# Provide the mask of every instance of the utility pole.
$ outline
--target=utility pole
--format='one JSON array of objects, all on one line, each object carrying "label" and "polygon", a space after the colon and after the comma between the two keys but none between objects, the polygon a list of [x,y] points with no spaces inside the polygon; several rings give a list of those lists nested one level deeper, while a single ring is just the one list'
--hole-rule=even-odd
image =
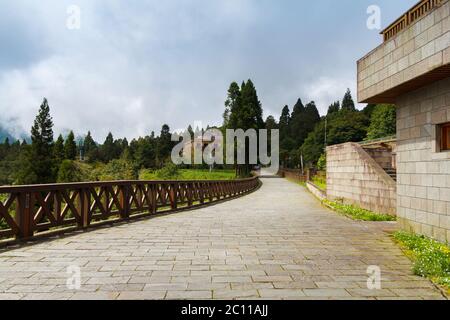
[{"label": "utility pole", "polygon": [[304,166],[303,157],[303,153],[301,153],[301,167],[302,175],[304,175]]},{"label": "utility pole", "polygon": [[324,147],[326,151],[327,143],[327,115],[325,118],[325,131],[324,138],[325,136],[324,141],[324,146],[326,147]]},{"label": "utility pole", "polygon": [[84,161],[84,157],[83,150],[84,152],[83,148],[83,144],[81,140],[79,142],[79,152],[80,152],[79,156],[79,160],[80,162]]}]

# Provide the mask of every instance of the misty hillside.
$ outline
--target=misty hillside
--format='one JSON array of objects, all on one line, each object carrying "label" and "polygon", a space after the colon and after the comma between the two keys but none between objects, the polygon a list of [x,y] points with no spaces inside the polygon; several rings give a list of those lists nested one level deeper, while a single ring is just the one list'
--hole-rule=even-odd
[{"label": "misty hillside", "polygon": [[0,143],[3,143],[7,137],[10,141],[10,142],[15,140],[15,138],[5,129],[0,125]]}]

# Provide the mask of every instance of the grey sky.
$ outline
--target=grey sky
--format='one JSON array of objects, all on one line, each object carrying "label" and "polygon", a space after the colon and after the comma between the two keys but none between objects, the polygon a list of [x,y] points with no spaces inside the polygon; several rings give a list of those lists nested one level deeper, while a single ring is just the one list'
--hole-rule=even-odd
[{"label": "grey sky", "polygon": [[[414,4],[417,0],[319,0],[315,1],[283,0],[181,0],[173,1],[133,0],[129,1],[105,0],[2,0],[0,8],[0,123],[15,133],[28,132],[43,96],[48,97],[57,133],[73,128],[78,135],[91,130],[96,140],[102,141],[109,130],[117,137],[124,136],[131,138],[159,131],[162,124],[167,123],[174,129],[183,128],[197,120],[207,124],[220,124],[226,92],[231,81],[241,81],[251,78],[256,86],[266,115],[273,114],[278,117],[282,107],[287,104],[291,107],[300,96],[305,103],[314,99],[322,114],[334,100],[341,99],[348,86],[356,99],[356,60],[382,42],[377,30],[369,30],[366,26],[368,5],[379,5],[382,11],[382,27],[386,26]],[[73,4],[81,8],[81,30],[66,29],[67,7]]]}]

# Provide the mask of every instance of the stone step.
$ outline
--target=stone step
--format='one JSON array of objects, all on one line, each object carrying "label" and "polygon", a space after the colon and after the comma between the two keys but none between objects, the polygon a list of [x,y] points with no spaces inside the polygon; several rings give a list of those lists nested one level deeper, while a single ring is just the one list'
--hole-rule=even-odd
[{"label": "stone step", "polygon": [[396,169],[388,168],[389,169],[384,168],[384,171],[395,181],[397,181],[397,176],[396,171],[397,173]]}]

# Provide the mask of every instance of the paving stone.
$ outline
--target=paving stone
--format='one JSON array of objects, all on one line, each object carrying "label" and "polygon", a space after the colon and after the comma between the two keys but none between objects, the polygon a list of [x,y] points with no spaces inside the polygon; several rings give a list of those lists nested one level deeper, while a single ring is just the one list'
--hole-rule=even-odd
[{"label": "paving stone", "polygon": [[308,289],[317,288],[317,285],[312,281],[292,281],[290,282],[273,282],[273,284],[274,288],[279,289]]},{"label": "paving stone", "polygon": [[442,296],[440,292],[436,290],[424,289],[390,289],[393,293],[399,296],[406,296],[404,297],[413,296],[420,296],[425,298],[434,297],[440,297]]},{"label": "paving stone", "polygon": [[306,296],[315,297],[348,297],[351,295],[344,289],[304,289],[303,292],[304,292]]},{"label": "paving stone", "polygon": [[116,299],[119,295],[119,293],[117,292],[102,292],[98,291],[96,292],[78,292],[73,295],[70,299],[71,300],[112,300]]},{"label": "paving stone", "polygon": [[149,283],[151,284],[146,284],[144,288],[144,291],[167,291],[171,290],[174,291],[178,291],[187,290],[189,284],[185,283],[160,283],[162,284],[154,283]]},{"label": "paving stone", "polygon": [[63,292],[56,292],[52,293],[35,293],[27,294],[21,299],[24,300],[67,300],[71,298],[74,294],[75,293]]},{"label": "paving stone", "polygon": [[[31,299],[40,295],[45,298],[92,299],[332,299],[395,299],[399,298],[442,299],[441,293],[428,280],[412,275],[410,262],[385,231],[394,231],[397,227],[393,223],[352,221],[326,209],[301,187],[284,179],[263,179],[263,186],[257,192],[235,200],[204,208],[116,226],[101,228],[88,232],[37,243],[27,247],[15,246],[0,252],[0,299]],[[367,289],[368,265],[378,265],[382,271],[382,290],[372,291]],[[78,265],[81,269],[81,289],[74,291],[66,287],[68,265]]]},{"label": "paving stone", "polygon": [[14,293],[0,293],[0,300],[18,300],[22,299],[25,295],[26,294],[20,293],[22,294]]},{"label": "paving stone", "polygon": [[121,292],[117,299],[120,300],[161,300],[165,298],[166,292],[167,291],[134,291],[126,292],[128,291],[124,291],[122,292]]},{"label": "paving stone", "polygon": [[376,289],[372,290],[365,288],[366,289],[362,288],[358,289],[348,289],[348,291],[352,296],[367,297],[393,297],[397,296],[396,293],[388,289]]},{"label": "paving stone", "polygon": [[168,291],[166,297],[166,299],[180,300],[195,299],[212,299],[212,291]]},{"label": "paving stone", "polygon": [[261,289],[257,291],[260,293],[260,297],[265,298],[269,298],[278,299],[289,298],[287,299],[293,298],[305,296],[305,295],[302,290],[298,289]]},{"label": "paving stone", "polygon": [[234,290],[228,289],[230,290],[214,290],[213,293],[213,298],[216,299],[221,299],[226,300],[231,299],[252,298],[259,298],[259,294],[257,290]]},{"label": "paving stone", "polygon": [[252,277],[254,282],[287,282],[292,281],[292,278],[289,276],[255,276],[253,277]]},{"label": "paving stone", "polygon": [[248,276],[218,276],[212,278],[212,282],[225,283],[250,283],[252,282],[252,278]]}]

